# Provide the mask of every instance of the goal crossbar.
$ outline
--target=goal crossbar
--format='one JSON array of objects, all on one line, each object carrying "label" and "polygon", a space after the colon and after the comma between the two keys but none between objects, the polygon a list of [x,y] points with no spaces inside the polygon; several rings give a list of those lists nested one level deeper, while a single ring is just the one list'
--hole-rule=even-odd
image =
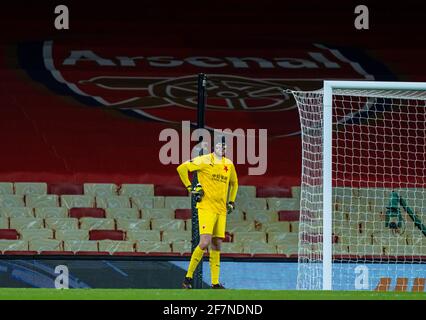
[{"label": "goal crossbar", "polygon": [[426,91],[426,82],[408,82],[354,81],[324,81],[323,88],[323,110],[324,114],[323,123],[323,210],[323,290],[332,290],[332,199],[332,129],[333,125],[332,120],[332,108],[333,90],[337,89],[372,90],[403,90]]}]

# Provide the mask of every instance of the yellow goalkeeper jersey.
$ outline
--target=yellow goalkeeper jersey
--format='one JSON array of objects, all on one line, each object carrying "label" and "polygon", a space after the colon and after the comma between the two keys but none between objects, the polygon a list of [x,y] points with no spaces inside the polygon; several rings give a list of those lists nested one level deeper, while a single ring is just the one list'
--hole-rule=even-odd
[{"label": "yellow goalkeeper jersey", "polygon": [[198,180],[204,191],[204,196],[201,202],[197,203],[197,208],[199,209],[208,210],[218,214],[226,215],[228,192],[229,190],[229,201],[235,201],[238,188],[238,181],[236,171],[233,162],[225,157],[219,158],[213,153],[200,156],[185,162],[178,166],[177,170],[182,181],[185,186],[191,185],[188,175],[188,172],[197,171],[198,176]]}]

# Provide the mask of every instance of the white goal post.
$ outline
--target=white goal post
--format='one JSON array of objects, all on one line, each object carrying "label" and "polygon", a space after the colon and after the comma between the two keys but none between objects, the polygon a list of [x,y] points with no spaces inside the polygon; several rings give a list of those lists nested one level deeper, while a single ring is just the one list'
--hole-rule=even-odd
[{"label": "white goal post", "polygon": [[[422,255],[424,241],[420,233],[426,231],[420,220],[423,208],[426,218],[426,152],[420,142],[426,142],[426,82],[338,81],[324,81],[323,90],[306,92],[292,91],[298,106],[302,132],[302,179],[300,207],[298,289],[316,289],[333,290],[333,246],[337,244],[336,255],[358,263],[365,262],[380,262],[383,269],[387,261],[404,264],[418,263]],[[403,233],[398,229],[389,228],[388,214],[394,218],[393,211],[413,225],[413,229]],[[337,273],[339,288],[350,287],[351,277]],[[389,199],[399,199],[393,208],[389,203]],[[388,158],[390,154],[395,157],[394,161]],[[387,267],[390,273],[393,267]],[[377,289],[369,285],[368,289]],[[379,278],[374,284],[380,283]]]}]

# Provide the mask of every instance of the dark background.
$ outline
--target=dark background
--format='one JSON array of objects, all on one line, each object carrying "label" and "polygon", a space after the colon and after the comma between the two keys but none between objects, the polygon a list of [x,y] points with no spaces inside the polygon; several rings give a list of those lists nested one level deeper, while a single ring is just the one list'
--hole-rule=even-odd
[{"label": "dark background", "polygon": [[[147,45],[164,46],[208,47],[229,46],[241,48],[279,48],[285,45],[285,41],[324,41],[336,44],[358,46],[366,48],[393,48],[397,49],[425,47],[424,40],[426,8],[422,1],[329,1],[274,1],[270,0],[254,1],[235,0],[229,1],[166,1],[162,0],[150,1],[101,1],[97,0],[83,1],[19,1],[0,3],[0,28],[3,41],[25,40],[52,37],[71,37],[97,34],[102,39],[118,33],[128,37],[122,41],[147,41]],[[66,4],[70,11],[70,31],[56,31],[53,26],[55,5]],[[358,30],[354,29],[355,7],[361,4],[367,5],[370,11],[370,30]]]}]

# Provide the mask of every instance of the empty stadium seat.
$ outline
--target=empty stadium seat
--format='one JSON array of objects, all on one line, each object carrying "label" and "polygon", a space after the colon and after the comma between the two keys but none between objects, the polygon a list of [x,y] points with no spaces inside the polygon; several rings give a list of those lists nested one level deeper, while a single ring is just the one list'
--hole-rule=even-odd
[{"label": "empty stadium seat", "polygon": [[279,221],[299,221],[300,216],[300,212],[295,210],[291,211],[287,210],[279,210],[278,213]]},{"label": "empty stadium seat", "polygon": [[22,182],[16,182],[18,183],[14,183],[15,194],[18,195],[43,195],[47,194],[47,184],[45,183]]},{"label": "empty stadium seat", "polygon": [[117,195],[117,189],[118,189],[117,185],[116,185],[112,183],[84,183],[83,187],[84,189],[84,194],[87,195],[100,197],[104,197],[113,195]]},{"label": "empty stadium seat", "polygon": [[174,214],[174,218],[176,219],[180,219],[184,220],[191,219],[192,217],[192,209],[175,209]]},{"label": "empty stadium seat", "polygon": [[40,218],[64,218],[68,217],[68,209],[64,207],[45,207],[41,208],[36,208],[34,209],[35,213],[35,217]]},{"label": "empty stadium seat", "polygon": [[140,217],[140,211],[136,208],[108,208],[104,210],[107,218],[121,219],[139,219]]},{"label": "empty stadium seat", "polygon": [[257,254],[261,253],[262,254],[277,254],[277,250],[276,245],[268,243],[258,242],[247,242],[243,244],[243,251],[244,253]]},{"label": "empty stadium seat", "polygon": [[292,198],[292,191],[290,187],[272,186],[257,186],[256,189],[256,197],[263,198],[273,197],[286,198]]},{"label": "empty stadium seat", "polygon": [[96,206],[99,208],[130,208],[131,206],[130,202],[130,198],[127,196],[120,196],[114,195],[116,196],[100,197],[96,197]]},{"label": "empty stadium seat", "polygon": [[0,217],[0,229],[9,229],[10,225],[9,224],[9,218],[5,217]]},{"label": "empty stadium seat", "polygon": [[237,198],[238,200],[242,199],[255,198],[256,196],[256,186],[240,185],[239,185],[238,189]]},{"label": "empty stadium seat", "polygon": [[354,244],[365,245],[372,245],[372,237],[370,236],[363,236],[359,235],[355,236],[355,237],[349,234],[341,234],[343,235],[339,235],[338,240],[339,238],[338,243],[348,245]]},{"label": "empty stadium seat", "polygon": [[10,218],[10,228],[13,229],[19,230],[24,229],[38,229],[42,228],[43,224],[43,219],[38,218],[22,217],[14,217]]},{"label": "empty stadium seat", "polygon": [[7,182],[0,182],[0,195],[12,195],[14,192],[13,187],[13,183]]},{"label": "empty stadium seat", "polygon": [[46,218],[45,220],[45,224],[46,228],[50,228],[55,230],[55,231],[59,230],[63,230],[78,229],[78,219],[74,218],[57,218],[51,217],[53,218]]},{"label": "empty stadium seat", "polygon": [[145,230],[149,230],[150,228],[150,220],[142,219],[131,219],[119,218],[121,219],[116,219],[117,229],[129,231],[132,230],[138,231]]},{"label": "empty stadium seat", "polygon": [[421,233],[417,230],[414,234],[414,232],[407,233],[406,237],[407,241],[407,244],[410,245],[417,247],[425,247],[426,249],[426,237]]},{"label": "empty stadium seat", "polygon": [[0,229],[0,239],[4,239],[15,240],[19,238],[19,234],[18,234],[17,230],[13,229]]},{"label": "empty stadium seat", "polygon": [[255,225],[253,221],[229,221],[226,226],[226,230],[232,233],[237,232],[245,231],[246,232],[251,231],[255,231]]},{"label": "empty stadium seat", "polygon": [[229,214],[227,216],[227,222],[235,221],[243,221],[245,218],[244,212],[242,210],[236,209]]},{"label": "empty stadium seat", "polygon": [[48,185],[49,194],[55,194],[60,196],[63,195],[82,195],[84,194],[83,185],[81,184],[66,182],[62,182],[64,183],[53,183]]},{"label": "empty stadium seat", "polygon": [[131,197],[146,197],[146,196],[150,197],[154,196],[154,185],[150,184],[122,184],[120,189],[119,192],[120,195],[125,195]]},{"label": "empty stadium seat", "polygon": [[336,234],[341,235],[345,235],[354,237],[358,237],[362,235],[367,236],[372,234],[360,234],[359,226],[359,222],[348,222],[350,223],[345,222],[341,223],[339,222],[335,222],[333,226],[333,232]]},{"label": "empty stadium seat", "polygon": [[265,224],[264,231],[266,231],[267,233],[274,232],[278,232],[285,233],[290,232],[290,223],[287,221],[278,221],[280,222],[270,223],[266,225]]},{"label": "empty stadium seat", "polygon": [[132,207],[135,207],[139,209],[163,208],[164,208],[164,197],[155,197],[149,196],[133,197],[132,195],[131,200]]},{"label": "empty stadium seat", "polygon": [[299,235],[294,233],[274,232],[268,232],[268,243],[281,244],[285,244],[295,246],[297,246],[299,241]]},{"label": "empty stadium seat", "polygon": [[175,214],[173,209],[161,208],[157,208],[159,209],[142,209],[141,211],[141,215],[143,219],[173,219],[175,218]]},{"label": "empty stadium seat", "polygon": [[292,186],[291,188],[292,194],[292,198],[295,198],[300,199],[301,195],[301,187],[299,186]]},{"label": "empty stadium seat", "polygon": [[333,218],[332,216],[333,221],[335,221],[339,223],[345,223],[349,221],[349,214],[348,214],[344,212],[333,210]]},{"label": "empty stadium seat", "polygon": [[69,210],[69,217],[76,218],[78,219],[87,217],[98,218],[105,218],[106,214],[104,209],[100,208],[72,208],[70,209]]},{"label": "empty stadium seat", "polygon": [[171,219],[152,219],[151,222],[151,226],[153,230],[162,230],[160,231],[173,230],[177,231],[179,230],[184,231],[185,229],[185,223],[183,220]]},{"label": "empty stadium seat", "polygon": [[136,251],[139,252],[151,253],[152,252],[162,252],[167,253],[171,252],[171,248],[170,244],[161,242],[151,241],[136,241]]},{"label": "empty stadium seat", "polygon": [[62,243],[60,240],[52,239],[36,239],[29,241],[29,250],[32,251],[42,252],[43,251],[62,251]]},{"label": "empty stadium seat", "polygon": [[3,217],[34,217],[34,213],[32,208],[22,207],[12,207],[8,208],[0,208],[0,216]]},{"label": "empty stadium seat", "polygon": [[242,232],[234,232],[233,235],[233,241],[236,242],[244,243],[251,242],[262,242],[266,243],[266,232],[256,231],[245,232],[241,231]]},{"label": "empty stadium seat", "polygon": [[262,210],[247,210],[245,213],[246,220],[257,221],[263,223],[263,224],[268,223],[277,222],[278,220],[278,215],[276,211]]},{"label": "empty stadium seat", "polygon": [[[125,239],[125,235],[124,231],[120,230],[90,230],[89,233],[89,240],[116,240],[121,241]],[[104,251],[101,248],[100,251]]]},{"label": "empty stadium seat", "polygon": [[0,251],[4,253],[6,251],[24,251],[28,250],[28,241],[22,240],[0,240]]},{"label": "empty stadium seat", "polygon": [[0,195],[0,207],[4,208],[17,207],[25,207],[25,203],[22,195]]},{"label": "empty stadium seat", "polygon": [[234,253],[238,254],[239,253],[243,253],[243,245],[242,243],[228,242],[226,243],[222,243],[221,248],[221,253]]},{"label": "empty stadium seat", "polygon": [[332,254],[335,255],[345,255],[349,254],[349,246],[345,244],[335,243],[337,244],[333,244],[332,249]]},{"label": "empty stadium seat", "polygon": [[155,196],[181,196],[185,197],[188,196],[188,192],[184,187],[183,185],[182,185],[181,185],[159,184],[161,185],[155,185],[154,188],[154,192]]},{"label": "empty stadium seat", "polygon": [[291,221],[289,224],[290,229],[288,230],[293,233],[298,233],[299,231],[299,221]]},{"label": "empty stadium seat", "polygon": [[53,239],[53,230],[51,229],[47,229],[43,228],[41,229],[23,229],[20,231],[21,239],[25,240],[30,241],[37,239]]},{"label": "empty stadium seat", "polygon": [[278,245],[277,246],[277,253],[286,255],[287,257],[296,256],[298,255],[299,247],[296,245],[280,244]]},{"label": "empty stadium seat", "polygon": [[178,209],[191,209],[191,198],[187,196],[183,196],[181,197],[165,197],[165,208]]},{"label": "empty stadium seat", "polygon": [[55,233],[55,238],[59,240],[65,241],[66,240],[89,240],[89,232],[88,230],[80,229],[64,229],[62,230],[56,230]]},{"label": "empty stadium seat", "polygon": [[375,231],[379,230],[384,229],[385,225],[385,223],[381,221],[375,221],[357,220],[361,222],[359,222],[360,228],[359,226],[360,232],[361,234],[365,234],[367,235],[371,234]]},{"label": "empty stadium seat", "polygon": [[62,195],[61,198],[61,205],[62,207],[66,207],[67,209],[76,208],[87,208],[94,207],[95,203],[95,199],[93,196],[87,195]]},{"label": "empty stadium seat", "polygon": [[237,199],[236,202],[236,206],[242,210],[246,212],[249,210],[266,210],[267,208],[267,203],[265,198],[248,198],[243,200]]},{"label": "empty stadium seat", "polygon": [[37,208],[46,207],[58,207],[59,205],[59,199],[57,195],[26,195],[25,198],[26,206],[29,207]]},{"label": "empty stadium seat", "polygon": [[83,240],[66,240],[62,243],[64,243],[64,249],[65,251],[78,252],[82,251],[87,252],[97,252],[98,250],[98,245],[97,241]]},{"label": "empty stadium seat", "polygon": [[171,243],[172,247],[172,252],[174,252],[182,254],[187,253],[185,254],[190,254],[192,250],[192,246],[190,241],[175,241]]},{"label": "empty stadium seat", "polygon": [[98,229],[107,230],[114,230],[115,228],[115,223],[114,219],[108,218],[102,218],[82,217],[84,218],[80,218],[80,227],[81,229],[92,230],[100,230]]},{"label": "empty stadium seat", "polygon": [[267,203],[269,211],[270,210],[274,210],[278,211],[282,210],[291,211],[295,211],[299,210],[300,204],[300,200],[296,198],[266,198]]},{"label": "empty stadium seat", "polygon": [[99,251],[103,251],[108,252],[112,254],[119,252],[134,252],[135,248],[134,247],[134,243],[130,241],[126,241],[106,240],[100,240],[99,242],[98,240]]},{"label": "empty stadium seat", "polygon": [[349,244],[349,253],[353,255],[366,256],[380,256],[384,254],[382,246],[378,245],[357,244],[353,243]]},{"label": "empty stadium seat", "polygon": [[131,230],[127,232],[127,236],[126,240],[137,241],[155,241],[160,242],[161,240],[161,236],[160,231],[156,230],[147,230],[143,231],[139,230]]},{"label": "empty stadium seat", "polygon": [[192,219],[189,219],[185,220],[185,230],[188,231],[192,231]]},{"label": "empty stadium seat", "polygon": [[162,241],[165,242],[171,243],[175,241],[191,241],[191,232],[187,231],[172,231],[168,230],[170,231],[164,231],[162,235]]},{"label": "empty stadium seat", "polygon": [[405,257],[421,256],[423,253],[420,247],[411,246],[409,245],[405,245],[401,246],[397,245],[398,246],[384,246],[384,254],[387,255]]}]

